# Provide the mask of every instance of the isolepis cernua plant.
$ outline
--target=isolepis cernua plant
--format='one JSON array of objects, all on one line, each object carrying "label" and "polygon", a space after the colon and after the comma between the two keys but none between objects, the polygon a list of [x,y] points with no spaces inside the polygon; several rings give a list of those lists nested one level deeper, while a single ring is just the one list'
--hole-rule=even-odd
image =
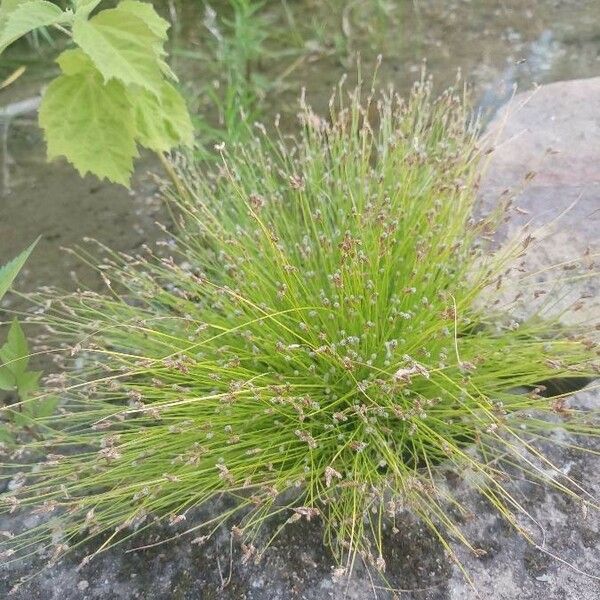
[{"label": "isolepis cernua plant", "polygon": [[[317,519],[342,575],[358,556],[382,571],[385,567],[384,529],[395,531],[407,509],[432,529],[450,554],[455,541],[476,549],[462,532],[459,517],[466,510],[444,482],[444,473],[469,474],[468,482],[525,536],[523,507],[510,493],[515,474],[551,485],[595,508],[597,501],[567,475],[552,476],[537,442],[559,426],[574,435],[597,435],[597,430],[561,396],[544,398],[535,384],[551,379],[595,376],[598,370],[596,345],[581,328],[565,326],[540,311],[521,321],[494,300],[512,261],[522,254],[527,239],[496,252],[488,241],[497,219],[474,217],[481,162],[477,133],[467,108],[451,90],[434,99],[428,82],[416,85],[406,101],[391,92],[360,99],[360,92],[332,102],[332,115],[324,120],[304,105],[298,139],[257,129],[256,139],[242,146],[219,146],[220,161],[208,167],[177,159],[175,166],[186,193],[166,192],[178,220],[175,238],[156,252],[147,248],[132,256],[103,249],[100,258],[79,252],[102,272],[107,292],[43,290],[31,297],[38,310],[32,318],[48,326],[50,348],[62,350],[61,373],[47,380],[47,393],[61,394],[60,413],[37,421],[40,438],[17,448],[3,448],[4,476],[12,479],[11,490],[1,495],[2,510],[43,512],[41,523],[0,542],[6,561],[41,551],[54,559],[95,537],[100,551],[144,530],[158,518],[197,543],[223,526],[232,527],[247,559],[260,556],[259,531],[276,514],[286,522]],[[211,516],[194,519],[194,508],[213,506]],[[210,503],[224,494],[235,504]],[[533,288],[520,290],[533,298]]]}]

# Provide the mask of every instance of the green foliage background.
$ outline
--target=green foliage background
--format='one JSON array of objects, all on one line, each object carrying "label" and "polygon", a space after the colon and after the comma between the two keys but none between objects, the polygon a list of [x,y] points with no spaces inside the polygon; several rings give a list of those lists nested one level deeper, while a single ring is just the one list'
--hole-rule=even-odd
[{"label": "green foliage background", "polygon": [[151,4],[132,0],[124,0],[115,7],[91,13],[101,3],[97,0],[75,0],[73,9],[64,10],[45,0],[3,0],[0,10],[0,51],[24,35],[40,27],[53,26],[70,36],[77,48],[64,51],[57,59],[62,74],[50,84],[44,94],[39,116],[48,146],[48,159],[64,156],[76,167],[82,176],[89,172],[114,182],[129,185],[139,145],[163,153],[179,145],[191,146],[193,142],[193,128],[184,99],[173,84],[177,79],[166,63],[165,45],[169,23],[158,15]]}]

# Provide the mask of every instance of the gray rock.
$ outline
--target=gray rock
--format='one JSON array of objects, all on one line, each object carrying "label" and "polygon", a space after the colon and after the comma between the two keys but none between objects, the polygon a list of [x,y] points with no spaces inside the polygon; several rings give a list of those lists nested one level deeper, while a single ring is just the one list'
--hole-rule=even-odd
[{"label": "gray rock", "polygon": [[[370,600],[392,600],[393,595],[380,588],[386,584],[371,573],[371,577],[359,566],[350,581],[335,582],[331,575],[332,559],[322,543],[318,524],[297,523],[286,528],[259,564],[242,565],[239,551],[225,530],[204,546],[192,545],[187,537],[142,551],[130,552],[125,550],[172,535],[173,531],[154,530],[130,544],[110,550],[78,571],[78,563],[93,547],[83,548],[53,567],[43,571],[11,597],[19,600],[119,600],[123,599],[182,600],[210,599],[245,600]],[[597,574],[600,554],[600,512],[591,509],[584,511],[581,503],[548,486],[538,486],[521,480],[510,489],[536,521],[538,528],[534,534],[539,547],[528,544],[478,496],[464,488],[455,490],[476,517],[462,525],[468,538],[487,553],[478,558],[458,547],[459,559],[472,579],[473,586],[467,582],[459,569],[447,560],[433,536],[408,515],[404,520],[401,533],[387,535],[387,584],[402,591],[397,597],[408,600],[597,600],[600,596],[600,580],[592,578]],[[600,471],[597,467],[597,456],[563,447],[573,440],[557,427],[554,436],[563,446],[547,443],[543,450],[562,472],[585,484],[586,490],[600,498]],[[34,561],[3,569],[0,581],[0,596],[4,598],[18,577],[30,574],[44,565]],[[596,390],[579,392],[570,402],[573,407],[600,410],[600,393]],[[0,519],[0,530],[7,526]],[[593,449],[600,450],[597,442]]]},{"label": "gray rock", "polygon": [[[501,231],[503,240],[535,236],[524,259],[526,273],[523,277],[515,273],[507,280],[509,292],[523,291],[522,314],[530,314],[545,301],[551,314],[558,314],[564,309],[582,301],[584,305],[572,314],[562,316],[564,321],[581,322],[595,318],[598,323],[600,309],[600,78],[555,83],[516,95],[495,117],[486,134],[486,143],[493,148],[481,187],[483,213],[493,210],[507,189],[514,198],[514,207]],[[541,289],[548,293],[536,302],[532,302],[532,292]]]},{"label": "gray rock", "polygon": [[[547,486],[541,487],[522,482],[515,486],[514,493],[523,499],[524,506],[537,523],[536,547],[515,535],[498,517],[481,506],[476,522],[468,525],[467,531],[473,540],[482,539],[491,549],[491,553],[479,559],[461,555],[461,559],[473,580],[477,591],[472,589],[456,569],[453,573],[449,585],[449,600],[473,600],[492,598],[496,600],[597,600],[600,596],[600,583],[598,564],[600,557],[600,513],[596,510],[585,510],[582,504]],[[544,454],[566,475],[584,484],[585,489],[596,498],[600,498],[600,473],[597,468],[597,459],[594,455],[547,442],[543,447]],[[600,410],[600,394],[596,391],[580,391],[568,404],[574,408]],[[562,443],[575,443],[574,439],[557,428],[552,436]],[[597,452],[599,443],[583,443]]]}]

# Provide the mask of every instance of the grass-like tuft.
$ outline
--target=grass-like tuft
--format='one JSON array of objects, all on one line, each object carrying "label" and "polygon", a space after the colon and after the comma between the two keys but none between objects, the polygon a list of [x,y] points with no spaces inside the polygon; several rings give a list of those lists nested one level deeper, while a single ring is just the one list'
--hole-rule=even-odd
[{"label": "grass-like tuft", "polygon": [[[428,83],[421,83],[405,102],[393,93],[332,101],[331,117],[324,120],[303,107],[299,139],[262,133],[243,146],[219,149],[221,160],[209,167],[179,164],[180,194],[170,197],[179,221],[174,240],[159,257],[148,248],[135,257],[107,252],[99,265],[108,293],[42,291],[34,296],[54,344],[63,348],[65,371],[47,385],[58,388],[64,403],[58,415],[35,421],[38,438],[15,451],[7,449],[4,467],[12,486],[0,499],[5,512],[32,508],[51,515],[39,525],[0,543],[12,560],[37,551],[42,543],[53,558],[98,535],[100,551],[140,532],[157,518],[187,528],[197,541],[227,523],[240,539],[246,559],[260,554],[259,529],[272,515],[278,523],[318,519],[341,573],[350,570],[357,556],[384,570],[383,529],[401,527],[397,515],[409,509],[435,532],[450,554],[455,540],[470,545],[459,526],[464,508],[446,481],[449,471],[461,475],[524,535],[529,535],[519,515],[526,511],[509,490],[513,478],[545,482],[596,507],[583,488],[553,468],[535,444],[560,426],[576,434],[598,435],[577,411],[568,411],[563,397],[545,398],[535,386],[549,379],[591,377],[597,370],[595,346],[580,331],[537,316],[519,323],[492,301],[511,260],[523,253],[522,244],[494,253],[488,242],[496,220],[474,218],[481,161],[477,133],[464,102],[451,91],[434,100]],[[191,508],[212,505],[212,515],[194,523]],[[211,502],[225,495],[234,502]]]}]

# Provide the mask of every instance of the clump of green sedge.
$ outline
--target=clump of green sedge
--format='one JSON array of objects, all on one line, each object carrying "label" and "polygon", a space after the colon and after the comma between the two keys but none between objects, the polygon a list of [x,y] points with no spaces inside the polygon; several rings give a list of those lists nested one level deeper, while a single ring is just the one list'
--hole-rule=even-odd
[{"label": "clump of green sedge", "polygon": [[[247,558],[260,556],[259,531],[276,514],[283,523],[319,519],[340,573],[349,572],[358,556],[382,571],[385,567],[384,528],[402,527],[397,515],[408,509],[430,527],[450,554],[456,540],[472,547],[459,526],[462,505],[446,483],[447,472],[470,473],[469,483],[526,536],[520,515],[526,509],[510,494],[511,479],[517,476],[549,484],[596,507],[595,501],[566,476],[557,478],[535,442],[560,426],[575,434],[598,434],[575,409],[559,425],[556,418],[567,413],[564,396],[542,397],[540,383],[551,379],[593,377],[597,372],[597,350],[581,331],[538,316],[519,322],[493,300],[512,261],[524,252],[520,243],[495,253],[488,241],[499,218],[476,218],[476,197],[482,162],[477,130],[463,101],[451,91],[433,99],[429,83],[420,83],[405,101],[392,92],[332,101],[330,118],[320,118],[303,104],[299,139],[257,130],[257,138],[239,147],[219,147],[220,160],[209,169],[176,161],[180,193],[168,192],[178,224],[174,239],[155,255],[149,247],[134,257],[108,251],[98,266],[107,286],[107,293],[42,291],[32,297],[55,345],[62,348],[65,373],[49,379],[47,393],[62,396],[60,412],[35,420],[38,437],[17,449],[4,447],[3,469],[12,486],[0,499],[4,512],[34,509],[47,515],[41,524],[0,542],[7,561],[37,552],[41,544],[53,559],[96,536],[100,551],[138,533],[159,519],[186,528],[196,541],[226,525],[233,528]],[[193,508],[213,506],[211,516],[195,523]],[[235,502],[210,504],[224,495]]]}]

